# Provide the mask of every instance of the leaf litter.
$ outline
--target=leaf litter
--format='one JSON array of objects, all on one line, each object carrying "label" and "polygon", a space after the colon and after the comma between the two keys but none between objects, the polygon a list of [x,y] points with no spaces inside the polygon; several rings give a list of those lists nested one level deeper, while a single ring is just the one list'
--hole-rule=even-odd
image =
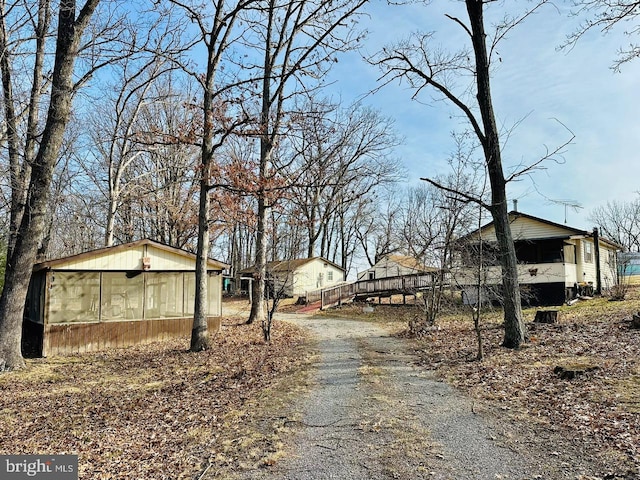
[{"label": "leaf litter", "polygon": [[[550,462],[595,463],[602,473],[600,477],[585,477],[577,480],[614,479],[640,479],[640,330],[631,328],[632,315],[640,312],[640,284],[630,287],[626,301],[611,301],[605,296],[582,301],[572,306],[557,307],[559,322],[555,324],[533,323],[537,308],[524,309],[529,341],[521,349],[514,351],[500,346],[503,337],[502,310],[494,309],[483,312],[482,333],[485,355],[484,361],[477,361],[477,341],[470,314],[456,310],[444,314],[418,338],[411,338],[415,352],[420,358],[420,367],[431,371],[474,399],[474,409],[493,416],[506,435],[516,443],[529,442],[547,454]],[[399,297],[374,306],[375,313],[363,313],[362,305],[350,305],[331,312],[331,316],[358,317],[366,321],[383,321],[390,330],[405,338],[409,336],[407,325],[421,310],[401,305],[405,300]],[[553,372],[559,366],[566,370],[581,372],[574,379]]]},{"label": "leaf litter", "polygon": [[284,377],[292,374],[304,363],[306,338],[300,329],[285,323],[277,322],[271,344],[264,344],[260,325],[229,324],[228,320],[222,332],[215,336],[211,350],[197,353],[188,352],[188,339],[165,341],[123,349],[71,356],[29,360],[27,370],[0,375],[0,454],[79,454],[79,478],[84,479],[198,479],[207,471],[211,478],[239,467],[242,462],[269,462],[259,456],[268,451],[271,458],[277,449],[269,438],[248,432],[247,425],[257,400]]},{"label": "leaf litter", "polygon": [[[470,320],[452,316],[442,321],[439,329],[431,330],[415,342],[423,368],[435,370],[438,375],[478,400],[486,403],[515,423],[525,424],[539,432],[552,431],[571,442],[578,443],[600,463],[605,471],[603,478],[640,478],[640,330],[631,329],[631,314],[640,310],[637,289],[635,301],[610,303],[605,299],[596,299],[571,307],[560,307],[560,322],[556,324],[527,323],[529,341],[521,350],[514,351],[500,347],[503,332],[498,315],[490,314],[482,330],[485,349],[485,360],[476,362],[476,337]],[[527,309],[524,316],[533,320],[535,309]],[[575,377],[558,374],[567,370],[579,372]]]}]

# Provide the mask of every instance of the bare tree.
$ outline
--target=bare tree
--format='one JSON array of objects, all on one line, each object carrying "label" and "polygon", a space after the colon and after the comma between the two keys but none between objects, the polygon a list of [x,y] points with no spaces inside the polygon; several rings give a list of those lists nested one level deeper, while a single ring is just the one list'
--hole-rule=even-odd
[{"label": "bare tree", "polygon": [[[463,195],[445,191],[432,185],[423,186],[409,190],[402,217],[403,244],[411,256],[424,265],[433,268],[432,281],[424,289],[421,285],[414,293],[420,293],[423,317],[420,321],[414,321],[413,328],[430,327],[435,323],[452,282],[451,269],[455,262],[456,241],[470,226],[470,202]],[[467,195],[474,195],[479,197],[476,185],[478,180],[474,172],[468,173],[468,158],[460,158],[468,153],[458,150],[450,162],[455,171],[446,177],[437,179],[438,183],[445,186],[452,192],[463,192]]]},{"label": "bare tree", "polygon": [[[26,18],[35,18],[34,42],[19,46],[23,48],[33,48],[32,79],[31,97],[27,104],[34,117],[39,111],[43,85],[50,85],[49,103],[43,129],[38,131],[40,124],[35,120],[28,122],[27,136],[22,146],[17,135],[18,113],[15,108],[17,100],[13,95],[13,75],[17,70],[10,64],[17,46],[10,37],[11,33],[19,34],[7,27],[7,19],[21,21],[21,17],[16,11],[22,6],[20,1],[12,5],[2,4],[2,23],[0,27],[1,70],[5,103],[5,122],[8,127],[9,149],[13,191],[11,244],[9,248],[4,290],[0,299],[0,370],[25,367],[21,352],[21,325],[26,296],[33,266],[44,232],[54,170],[70,116],[74,94],[99,66],[99,62],[89,62],[87,71],[77,79],[76,62],[84,50],[94,47],[94,59],[99,58],[98,35],[85,39],[85,33],[99,5],[99,0],[88,0],[79,6],[72,0],[61,2],[57,8],[57,31],[55,35],[55,58],[50,79],[44,77],[46,41],[50,33],[49,26],[54,16],[51,3],[40,1],[36,12],[27,12]],[[31,24],[29,20],[24,20],[23,28]],[[19,38],[13,40],[19,43]]]},{"label": "bare tree", "polygon": [[250,19],[254,35],[247,41],[247,47],[262,55],[262,61],[256,62],[255,67],[260,73],[260,112],[259,133],[260,145],[257,198],[256,275],[249,323],[263,320],[266,314],[264,305],[267,249],[267,224],[273,189],[272,185],[278,176],[278,170],[273,153],[287,125],[288,112],[287,105],[297,94],[304,93],[308,96],[311,88],[317,87],[317,82],[326,72],[337,54],[351,47],[356,40],[353,36],[353,27],[349,23],[367,0],[342,0],[335,2],[324,2],[316,0],[267,0],[259,2]]},{"label": "bare tree", "polygon": [[106,224],[104,228],[104,246],[110,246],[114,244],[115,226],[119,208],[128,197],[136,194],[140,184],[135,177],[133,182],[128,174],[151,145],[138,143],[140,133],[139,117],[143,108],[150,102],[162,102],[166,99],[156,97],[157,90],[152,88],[173,65],[157,55],[150,55],[145,58],[127,57],[112,68],[112,81],[102,87],[102,97],[95,102],[93,110],[87,119],[91,137],[91,155],[95,157],[89,164],[85,164],[86,172],[104,193],[106,204]]},{"label": "bare tree", "polygon": [[[182,79],[174,73],[164,76],[147,90],[149,100],[144,102],[137,113],[137,119],[132,130],[131,147],[138,155],[123,172],[121,179],[124,190],[121,205],[137,213],[139,221],[134,230],[134,236],[151,238],[171,246],[195,251],[197,234],[198,147],[187,132],[199,124],[199,109],[191,105],[194,93],[191,82]],[[116,220],[115,238],[120,239],[119,231],[130,230],[119,214]]]},{"label": "bare tree", "polygon": [[604,236],[623,246],[628,252],[640,252],[640,197],[627,202],[612,201],[603,206],[596,207],[590,214],[589,219],[597,225]]},{"label": "bare tree", "polygon": [[235,132],[249,120],[244,108],[245,101],[235,88],[246,80],[239,77],[240,69],[233,69],[230,59],[230,51],[235,43],[248,31],[248,27],[242,25],[240,16],[257,0],[239,0],[228,2],[220,0],[208,4],[196,1],[184,0],[170,0],[181,9],[194,25],[197,33],[193,44],[203,46],[206,51],[206,59],[204,63],[204,71],[194,69],[189,63],[182,63],[182,67],[198,81],[202,91],[202,113],[201,130],[195,133],[200,147],[198,224],[198,236],[196,258],[196,288],[193,324],[190,351],[201,351],[211,347],[207,332],[207,263],[210,249],[211,205],[210,192],[226,185],[217,175],[216,153]]},{"label": "bare tree", "polygon": [[[607,34],[617,28],[624,28],[624,34],[633,39],[640,34],[640,26],[637,21],[640,17],[640,5],[637,1],[623,0],[573,0],[574,9],[573,16],[584,18],[579,27],[567,37],[564,47],[572,46],[588,31],[596,29]],[[632,40],[626,48],[621,47],[618,53],[618,58],[614,61],[613,69],[619,71],[624,64],[640,57],[640,46],[636,40]]]},{"label": "bare tree", "polygon": [[313,113],[303,115],[300,119],[300,131],[291,135],[297,161],[293,163],[293,169],[301,174],[289,176],[296,179],[293,183],[293,200],[307,230],[308,246],[307,256],[311,257],[318,253],[324,257],[329,257],[329,244],[332,238],[329,228],[341,215],[351,203],[368,198],[381,187],[392,183],[399,178],[400,168],[391,155],[393,148],[398,145],[399,139],[394,133],[393,122],[376,111],[359,105],[353,105],[342,108],[327,104],[319,105],[311,99],[304,111]]},{"label": "bare tree", "polygon": [[[522,314],[520,290],[518,283],[516,254],[509,224],[506,185],[511,180],[536,169],[550,155],[538,160],[508,176],[504,172],[501,152],[500,137],[493,106],[490,82],[491,57],[497,45],[510,31],[546,2],[541,1],[519,18],[508,18],[498,26],[492,37],[488,37],[485,27],[484,15],[485,7],[493,2],[489,0],[465,0],[467,20],[452,16],[448,17],[464,30],[472,49],[449,53],[433,50],[432,34],[415,34],[410,39],[386,49],[370,61],[382,69],[383,85],[395,81],[406,81],[415,92],[413,97],[417,98],[426,88],[437,92],[460,112],[469,123],[482,149],[491,187],[491,201],[487,203],[481,202],[491,213],[498,237],[502,277],[505,332],[503,346],[517,349],[527,338]],[[458,86],[454,83],[468,77],[470,72],[474,82],[469,86]],[[459,193],[431,179],[423,179],[452,193]],[[478,198],[470,196],[468,200],[479,202]]]},{"label": "bare tree", "polygon": [[400,225],[400,215],[402,199],[393,192],[382,191],[374,194],[372,198],[366,200],[358,205],[358,223],[355,234],[359,242],[368,264],[372,266],[385,256],[398,252],[403,246],[399,233],[402,229]]}]

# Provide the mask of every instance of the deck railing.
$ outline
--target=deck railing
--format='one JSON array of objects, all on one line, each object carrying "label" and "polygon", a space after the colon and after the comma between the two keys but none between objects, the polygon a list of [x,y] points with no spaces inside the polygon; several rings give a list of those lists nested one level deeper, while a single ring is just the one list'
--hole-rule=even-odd
[{"label": "deck railing", "polygon": [[365,280],[337,285],[318,290],[312,291],[306,293],[306,303],[311,304],[321,301],[321,309],[333,307],[352,300],[355,296],[369,295],[373,296],[380,295],[405,294],[410,294],[433,285],[435,280],[433,274],[425,274],[421,275],[410,275],[369,280]]}]

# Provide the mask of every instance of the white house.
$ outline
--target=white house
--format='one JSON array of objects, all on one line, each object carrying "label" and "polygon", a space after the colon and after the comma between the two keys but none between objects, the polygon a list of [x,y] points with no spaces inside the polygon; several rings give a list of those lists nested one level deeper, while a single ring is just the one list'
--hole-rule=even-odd
[{"label": "white house", "polygon": [[357,277],[358,281],[367,280],[374,280],[384,278],[412,275],[435,274],[439,271],[437,268],[427,266],[415,258],[410,256],[400,255],[387,255],[382,258],[373,266],[363,271],[358,273]]},{"label": "white house", "polygon": [[[613,242],[598,236],[597,230],[590,232],[559,224],[512,210],[509,214],[512,234],[519,264],[518,279],[524,293],[523,300],[535,305],[559,305],[581,293],[586,294],[608,289],[615,284],[617,277],[617,252],[621,247]],[[501,269],[492,253],[496,251],[497,239],[492,222],[468,234],[457,242],[462,253],[460,265],[455,272],[456,282],[463,287],[467,300],[474,302],[477,295],[471,287],[478,284],[477,268],[468,268],[478,264],[478,246],[482,239],[484,264],[482,271],[482,283],[490,288],[501,284]]]},{"label": "white house", "polygon": [[[322,257],[312,257],[312,258],[267,262],[267,273],[270,280],[274,284],[276,289],[283,287],[285,296],[304,296],[307,292],[324,288],[344,282],[345,278],[345,270],[336,264]],[[255,268],[248,268],[240,272],[245,279],[255,273]]]}]

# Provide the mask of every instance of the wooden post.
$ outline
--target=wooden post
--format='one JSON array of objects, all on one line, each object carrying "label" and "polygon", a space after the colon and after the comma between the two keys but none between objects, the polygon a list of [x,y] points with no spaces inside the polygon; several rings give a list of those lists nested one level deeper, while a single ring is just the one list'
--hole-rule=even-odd
[{"label": "wooden post", "polygon": [[599,233],[598,228],[593,228],[594,250],[596,271],[596,283],[595,294],[599,296],[602,292],[601,281],[600,251],[599,246]]}]

